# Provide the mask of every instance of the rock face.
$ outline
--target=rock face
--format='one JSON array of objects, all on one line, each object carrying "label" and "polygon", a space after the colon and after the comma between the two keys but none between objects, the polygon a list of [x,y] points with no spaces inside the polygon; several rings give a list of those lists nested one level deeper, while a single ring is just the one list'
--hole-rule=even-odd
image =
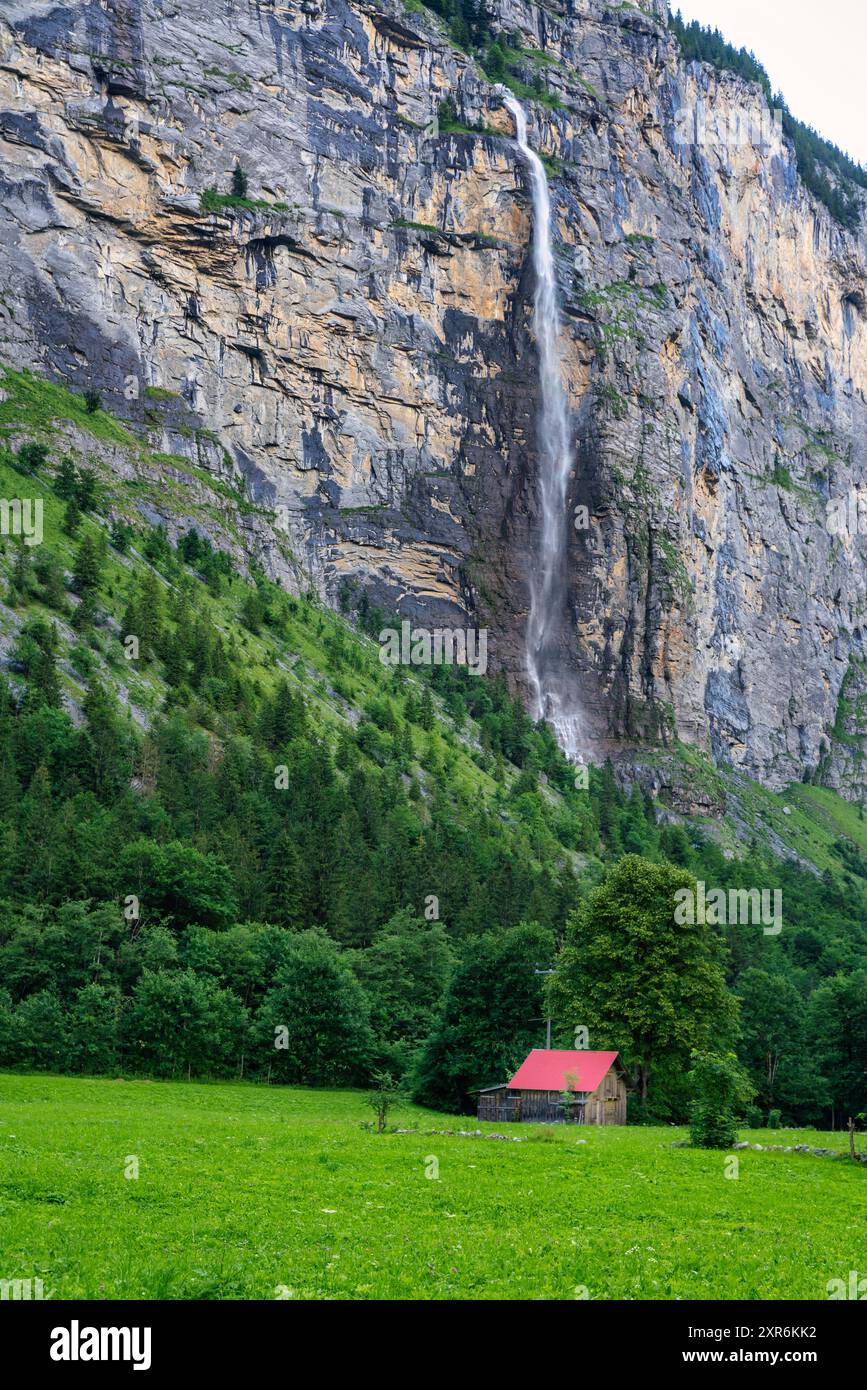
[{"label": "rock face", "polygon": [[[274,516],[250,532],[250,547],[273,574],[299,570],[331,602],[366,589],[370,601],[429,625],[487,626],[489,661],[522,687],[528,575],[535,558],[537,385],[526,177],[499,94],[429,12],[391,0],[305,0],[299,6],[260,0],[5,0],[0,27],[0,361],[89,387],[163,451],[244,480],[249,498]],[[539,5],[493,0],[493,26],[522,34],[527,83],[538,73],[560,104],[527,103],[532,144],[552,160],[550,176],[564,317],[564,360],[577,457],[569,508],[588,507],[588,527],[570,530],[569,603],[561,638],[599,747],[680,736],[775,787],[817,770],[847,795],[865,794],[853,699],[865,657],[865,544],[850,504],[829,524],[828,500],[858,498],[867,433],[867,239],[842,230],[799,182],[794,157],[753,85],[680,60],[661,0],[640,7],[583,0]],[[227,193],[236,162],[249,176],[248,205],[229,206],[204,191]],[[460,122],[492,133],[430,126],[448,96]]]}]

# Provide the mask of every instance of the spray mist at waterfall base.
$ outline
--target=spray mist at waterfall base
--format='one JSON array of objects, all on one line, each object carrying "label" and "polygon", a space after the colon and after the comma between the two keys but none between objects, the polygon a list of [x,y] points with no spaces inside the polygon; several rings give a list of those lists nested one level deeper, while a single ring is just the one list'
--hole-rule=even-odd
[{"label": "spray mist at waterfall base", "polygon": [[552,244],[550,197],[545,167],[527,142],[526,113],[508,89],[501,88],[503,103],[515,119],[517,145],[530,170],[533,211],[532,256],[535,279],[533,326],[539,360],[540,406],[537,424],[539,463],[538,492],[540,520],[538,542],[529,578],[530,604],[526,636],[526,665],[532,695],[534,718],[548,720],[565,754],[574,761],[584,761],[589,742],[573,676],[567,672],[560,644],[568,599],[566,561],[568,545],[567,491],[573,464],[567,399],[563,384],[558,295]]}]

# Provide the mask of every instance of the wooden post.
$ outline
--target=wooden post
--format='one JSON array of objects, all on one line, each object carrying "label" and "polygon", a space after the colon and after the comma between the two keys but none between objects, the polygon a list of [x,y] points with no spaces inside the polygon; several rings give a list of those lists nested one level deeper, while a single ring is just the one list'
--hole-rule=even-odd
[{"label": "wooden post", "polygon": [[854,1160],[856,1158],[855,1141],[855,1123],[853,1117],[849,1116],[847,1127],[849,1135],[849,1148],[850,1158]]}]

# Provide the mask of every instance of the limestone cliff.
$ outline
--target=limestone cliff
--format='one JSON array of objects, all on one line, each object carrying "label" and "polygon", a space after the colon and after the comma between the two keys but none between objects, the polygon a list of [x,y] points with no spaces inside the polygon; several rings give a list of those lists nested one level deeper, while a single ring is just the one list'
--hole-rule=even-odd
[{"label": "limestone cliff", "polygon": [[[4,0],[0,39],[0,361],[100,391],[106,404],[161,450],[242,485],[258,508],[243,537],[248,552],[290,584],[311,583],[333,601],[352,592],[406,616],[488,627],[490,659],[520,685],[534,527],[537,395],[526,178],[499,94],[428,10],[394,0],[177,0]],[[527,103],[532,143],[549,158],[576,463],[570,507],[588,507],[588,529],[570,529],[570,613],[563,636],[596,738],[604,748],[679,735],[775,787],[816,771],[850,795],[866,794],[853,692],[866,659],[864,537],[827,524],[827,504],[862,484],[867,423],[867,239],[842,229],[800,183],[792,149],[769,121],[758,87],[680,59],[661,0],[639,6],[587,0],[540,4],[491,0],[492,26],[522,36],[522,78],[550,95]],[[741,144],[682,139],[683,111],[754,120],[768,138]],[[248,205],[223,202],[236,163],[249,175]],[[457,118],[430,127],[446,97]]]}]

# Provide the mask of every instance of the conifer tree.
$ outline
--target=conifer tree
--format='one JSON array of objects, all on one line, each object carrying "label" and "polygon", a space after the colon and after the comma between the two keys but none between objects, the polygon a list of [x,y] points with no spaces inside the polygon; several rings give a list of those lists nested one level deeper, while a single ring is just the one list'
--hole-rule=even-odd
[{"label": "conifer tree", "polygon": [[77,472],[74,462],[70,455],[66,454],[61,459],[55,479],[55,491],[60,498],[68,502],[76,497]]},{"label": "conifer tree", "polygon": [[232,195],[239,198],[246,198],[248,190],[248,179],[246,173],[243,169],[240,164],[236,164],[232,174]]},{"label": "conifer tree", "polygon": [[24,543],[24,538],[20,537],[16,545],[11,580],[12,589],[17,593],[21,602],[26,603],[28,598],[31,587],[32,554],[30,548]]},{"label": "conifer tree", "polygon": [[130,741],[118,717],[114,700],[98,680],[92,677],[84,702],[85,726],[79,740],[79,761],[83,782],[104,802],[115,798],[128,782],[132,764]]},{"label": "conifer tree", "polygon": [[28,711],[45,707],[59,710],[62,705],[60,679],[57,667],[57,657],[58,641],[56,628],[43,620],[39,619],[22,629],[16,650],[18,658],[24,667],[28,683],[24,704]]},{"label": "conifer tree", "polygon": [[434,723],[434,713],[432,696],[429,687],[425,685],[422,696],[418,721],[422,729],[428,732],[433,729]]},{"label": "conifer tree", "polygon": [[83,598],[88,595],[94,595],[98,592],[101,576],[99,558],[97,548],[90,534],[86,532],[79,546],[73,569],[73,580],[75,591]]},{"label": "conifer tree", "polygon": [[64,531],[73,538],[77,535],[81,524],[81,511],[76,497],[74,495],[68,500],[64,515],[63,526]]},{"label": "conifer tree", "polygon": [[21,816],[22,842],[19,848],[19,873],[29,892],[36,901],[51,900],[58,876],[60,847],[58,829],[58,815],[53,791],[47,767],[43,762],[34,773],[22,805]]},{"label": "conifer tree", "polygon": [[284,829],[275,840],[266,866],[267,894],[265,915],[267,920],[275,925],[296,929],[305,925],[303,910],[303,879],[301,861],[293,838],[288,829]]}]

